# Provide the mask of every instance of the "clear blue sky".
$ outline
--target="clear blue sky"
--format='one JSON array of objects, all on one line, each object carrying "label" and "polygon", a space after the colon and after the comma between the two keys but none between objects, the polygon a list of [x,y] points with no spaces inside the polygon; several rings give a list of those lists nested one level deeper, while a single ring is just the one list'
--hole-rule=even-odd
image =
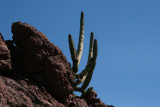
[{"label": "clear blue sky", "polygon": [[11,31],[11,26],[13,22],[18,21],[26,22],[32,25],[42,32],[55,44],[63,51],[67,58],[70,63],[71,59],[68,44],[68,34],[71,33],[77,47],[79,32],[79,28],[80,12],[84,10],[85,20],[85,30],[84,49],[82,58],[80,66],[80,71],[84,68],[87,62],[89,43],[90,32],[94,32],[98,42],[99,49],[97,63],[90,86],[93,86],[101,100],[108,104],[112,104],[116,107],[160,107],[160,0],[78,0],[34,0],[2,0],[0,3],[0,31],[3,35],[5,39],[11,39],[12,36]]}]

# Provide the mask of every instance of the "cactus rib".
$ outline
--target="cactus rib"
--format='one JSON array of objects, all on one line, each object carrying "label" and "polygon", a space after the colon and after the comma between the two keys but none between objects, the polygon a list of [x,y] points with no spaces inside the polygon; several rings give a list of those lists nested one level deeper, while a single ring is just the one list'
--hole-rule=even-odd
[{"label": "cactus rib", "polygon": [[69,46],[72,60],[73,62],[76,58],[76,51],[74,43],[72,39],[72,37],[70,33],[68,37],[69,42]]},{"label": "cactus rib", "polygon": [[84,14],[85,13],[81,12],[80,26],[80,31],[79,40],[77,52],[78,65],[79,65],[81,58],[83,50],[83,46],[84,34]]}]

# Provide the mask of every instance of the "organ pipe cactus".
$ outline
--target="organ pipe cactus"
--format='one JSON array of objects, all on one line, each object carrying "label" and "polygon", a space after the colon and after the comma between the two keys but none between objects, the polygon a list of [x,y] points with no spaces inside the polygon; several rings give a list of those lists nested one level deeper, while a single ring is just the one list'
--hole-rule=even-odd
[{"label": "organ pipe cactus", "polygon": [[[83,50],[84,31],[84,16],[83,12],[81,12],[80,27],[80,33],[79,38],[78,47],[77,51],[76,51],[74,43],[72,39],[72,37],[70,33],[68,37],[69,43],[69,45],[71,56],[73,63],[72,70],[75,76],[76,83],[75,90],[75,91],[86,92],[86,91],[85,91],[89,84],[92,77],[93,71],[95,67],[96,63],[97,53],[98,50],[97,41],[98,40],[94,39],[94,35],[93,32],[91,32],[90,41],[89,49],[88,60],[87,64],[85,68],[82,72],[78,74],[77,71],[78,73],[78,67],[80,63],[81,58]],[[87,92],[92,90],[92,87],[91,87],[86,90],[88,91]],[[82,83],[83,83],[81,87],[76,86],[80,84]]]}]

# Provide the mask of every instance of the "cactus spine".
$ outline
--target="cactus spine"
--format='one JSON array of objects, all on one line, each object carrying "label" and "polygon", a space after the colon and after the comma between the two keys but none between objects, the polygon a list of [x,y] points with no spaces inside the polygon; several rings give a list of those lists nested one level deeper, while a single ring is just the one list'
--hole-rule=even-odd
[{"label": "cactus spine", "polygon": [[[76,51],[73,40],[72,41],[72,37],[70,33],[68,37],[69,43],[69,45],[71,56],[73,63],[72,70],[75,76],[76,82],[76,84],[75,91],[86,92],[86,91],[85,91],[89,84],[92,77],[93,71],[95,67],[96,63],[97,53],[98,50],[97,41],[98,40],[94,39],[94,35],[92,31],[91,33],[90,40],[89,51],[87,64],[84,70],[79,74],[77,74],[78,70],[78,66],[79,66],[83,50],[84,31],[84,16],[83,12],[81,12],[80,27],[80,33],[79,38],[78,47],[77,51]],[[84,84],[80,87],[76,86],[80,84],[82,83]],[[93,89],[92,88],[92,87],[91,87],[86,90],[88,91]]]}]

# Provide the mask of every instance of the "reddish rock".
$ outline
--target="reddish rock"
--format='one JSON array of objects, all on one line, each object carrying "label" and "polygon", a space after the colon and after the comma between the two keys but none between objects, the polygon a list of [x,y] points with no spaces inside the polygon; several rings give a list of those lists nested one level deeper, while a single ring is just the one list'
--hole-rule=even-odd
[{"label": "reddish rock", "polygon": [[7,46],[4,41],[2,36],[0,32],[0,72],[10,72],[12,70],[11,63],[10,57],[11,59],[10,54],[10,53]]},{"label": "reddish rock", "polygon": [[15,46],[14,45],[13,40],[6,40],[5,42],[10,52],[11,58],[12,71],[15,72],[16,69],[19,69],[15,67],[19,67],[17,64],[17,59],[16,61],[17,57],[18,55],[19,57],[18,52],[15,51],[17,51],[17,47]]},{"label": "reddish rock", "polygon": [[16,22],[12,24],[13,41],[16,45],[18,52],[17,54],[19,54],[17,58],[17,66],[21,67],[16,71],[18,72],[29,77],[31,77],[35,79],[40,82],[44,82],[46,85],[48,89],[55,97],[56,98],[63,101],[67,99],[69,95],[73,92],[74,82],[74,78],[73,76],[68,62],[61,50],[48,40],[48,38],[42,33],[37,30],[32,26],[27,24],[27,23]]},{"label": "reddish rock", "polygon": [[90,107],[115,107],[113,106],[108,106],[104,103],[100,101],[98,102],[96,102],[92,104],[90,104]]},{"label": "reddish rock", "polygon": [[48,40],[48,39],[44,34],[40,32],[30,25],[25,23],[17,22],[12,25],[13,40],[8,40],[4,42],[3,38],[0,33],[0,71],[5,71],[7,74],[0,72],[0,106],[23,107],[27,106],[32,107],[115,107],[107,105],[100,101],[100,100],[97,96],[96,92],[93,90],[84,94],[80,97],[73,94],[74,84],[74,78],[69,64],[67,60],[61,50]]},{"label": "reddish rock", "polygon": [[12,77],[5,77],[0,75],[0,106],[3,107],[11,106],[12,107],[65,107],[65,106],[54,99],[46,90],[42,85],[38,84],[37,83],[22,76],[17,74],[13,75],[15,76],[12,75]]},{"label": "reddish rock", "polygon": [[90,92],[89,92],[82,94],[81,98],[85,99],[88,104],[94,103],[94,102],[97,97],[97,93],[93,90]]},{"label": "reddish rock", "polygon": [[87,103],[90,107],[107,107],[107,105],[105,103],[101,102],[99,98],[97,98],[97,94],[93,89],[92,91],[84,93],[85,94],[82,94],[81,98],[85,99]]},{"label": "reddish rock", "polygon": [[68,107],[89,107],[85,100],[83,99],[81,99],[77,97],[76,98],[75,97],[71,103],[70,103]]}]

